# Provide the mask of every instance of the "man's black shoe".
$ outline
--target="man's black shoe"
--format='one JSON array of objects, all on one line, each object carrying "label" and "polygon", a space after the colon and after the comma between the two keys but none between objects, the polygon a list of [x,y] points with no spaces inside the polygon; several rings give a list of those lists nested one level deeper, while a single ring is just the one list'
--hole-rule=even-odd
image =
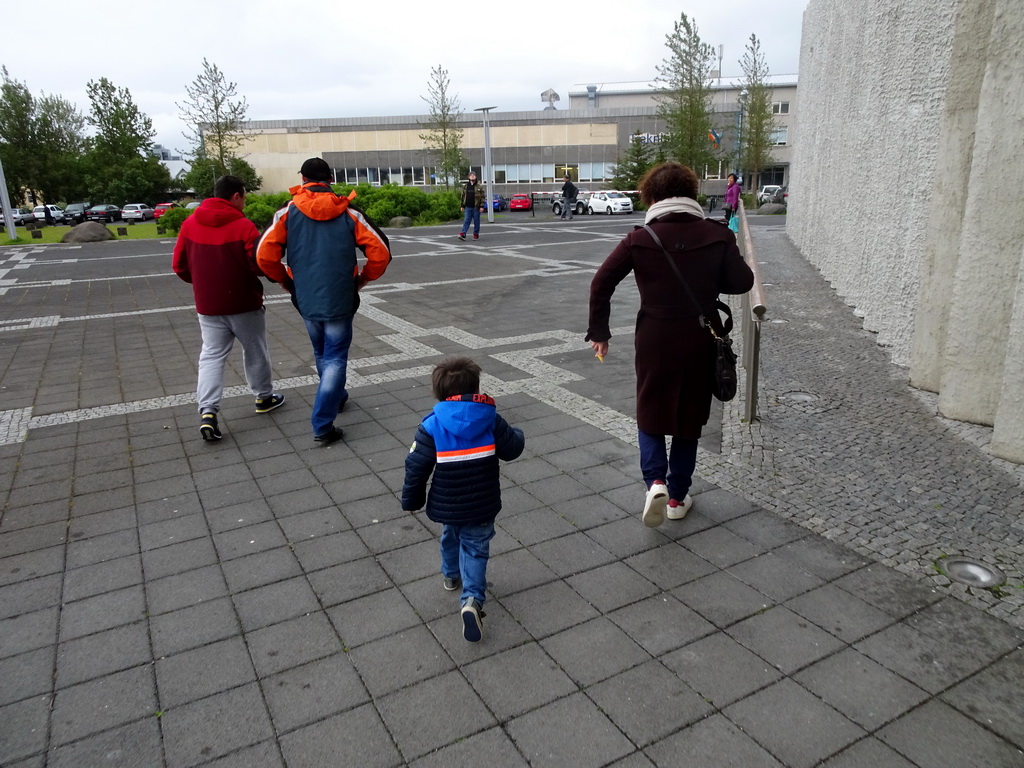
[{"label": "man's black shoe", "polygon": [[216,413],[209,412],[202,414],[201,419],[200,433],[204,441],[212,441],[222,439],[222,434],[219,429]]},{"label": "man's black shoe", "polygon": [[285,396],[278,393],[272,393],[269,397],[263,398],[257,398],[255,402],[255,412],[259,414],[267,413],[283,405],[285,401]]},{"label": "man's black shoe", "polygon": [[319,443],[328,444],[338,441],[343,437],[344,431],[332,425],[329,430],[319,435],[314,435],[314,440]]}]

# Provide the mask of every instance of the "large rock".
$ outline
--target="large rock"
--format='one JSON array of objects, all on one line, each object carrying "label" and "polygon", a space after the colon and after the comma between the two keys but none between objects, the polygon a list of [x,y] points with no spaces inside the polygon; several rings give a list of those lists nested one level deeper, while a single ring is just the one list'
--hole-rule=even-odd
[{"label": "large rock", "polygon": [[115,236],[103,225],[98,222],[84,222],[72,228],[62,237],[61,243],[77,243],[98,242],[115,239]]},{"label": "large rock", "polygon": [[412,226],[412,218],[405,216],[398,216],[390,219],[388,226],[390,228],[407,228]]},{"label": "large rock", "polygon": [[787,208],[785,205],[774,203],[767,203],[762,205],[757,209],[757,213],[762,215],[781,214],[787,212]]}]

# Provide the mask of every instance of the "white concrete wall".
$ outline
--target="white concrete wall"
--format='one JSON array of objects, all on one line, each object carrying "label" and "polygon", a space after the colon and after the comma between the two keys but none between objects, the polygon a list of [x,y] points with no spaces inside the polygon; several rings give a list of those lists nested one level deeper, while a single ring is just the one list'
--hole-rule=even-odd
[{"label": "white concrete wall", "polygon": [[811,0],[804,15],[799,94],[801,133],[794,162],[787,229],[792,239],[890,349],[894,362],[909,366],[912,384],[939,392],[939,411],[952,418],[993,425],[992,453],[1024,463],[1024,210],[1024,2],[1017,0],[860,0]]}]

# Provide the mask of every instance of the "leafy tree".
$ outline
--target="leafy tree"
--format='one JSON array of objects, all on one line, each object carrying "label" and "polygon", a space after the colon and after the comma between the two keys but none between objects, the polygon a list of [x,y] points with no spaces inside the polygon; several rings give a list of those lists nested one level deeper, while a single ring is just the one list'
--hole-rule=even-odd
[{"label": "leafy tree", "polygon": [[642,136],[638,130],[631,138],[624,158],[614,166],[612,183],[614,188],[622,190],[634,190],[638,188],[639,181],[652,166],[653,151],[650,145],[642,140]]},{"label": "leafy tree", "polygon": [[711,72],[715,62],[715,52],[712,46],[702,41],[695,24],[683,12],[679,21],[674,23],[673,33],[665,36],[669,55],[657,69],[658,100],[658,112],[666,121],[668,132],[668,154],[674,159],[692,168],[700,177],[704,177],[706,167],[717,160],[708,140],[708,131],[712,123],[711,92]]},{"label": "leafy tree", "polygon": [[751,173],[754,189],[758,189],[760,169],[772,163],[772,133],[774,129],[774,118],[772,112],[772,89],[768,84],[769,70],[756,35],[752,34],[740,63],[744,74],[746,95],[741,106],[743,110],[742,123],[742,133],[739,137],[741,170],[745,169]]},{"label": "leafy tree", "polygon": [[91,192],[94,198],[121,206],[128,203],[152,203],[165,196],[171,184],[170,173],[157,157],[137,155],[118,164],[115,174],[108,167],[104,176],[102,170],[93,169]]},{"label": "leafy tree", "polygon": [[242,158],[238,157],[227,157],[226,167],[222,167],[217,160],[206,155],[205,152],[200,151],[193,157],[189,170],[182,176],[181,183],[187,191],[192,191],[197,197],[204,198],[212,196],[216,179],[223,175],[227,174],[236,176],[242,180],[248,193],[254,192],[261,188],[262,179],[256,172],[252,165]]},{"label": "leafy tree", "polygon": [[104,76],[98,81],[89,81],[86,88],[92,107],[87,121],[97,129],[93,150],[106,161],[127,160],[147,152],[151,149],[155,132],[150,118],[137,108],[127,88],[117,88]]},{"label": "leafy tree", "polygon": [[213,163],[216,177],[227,174],[237,175],[231,169],[231,161],[236,158],[236,152],[255,133],[246,129],[248,104],[244,96],[239,97],[237,93],[237,83],[228,80],[216,64],[211,64],[204,58],[202,64],[203,70],[190,85],[186,86],[187,99],[182,103],[177,103],[183,120],[189,128],[185,135],[194,147],[192,156],[197,159],[201,157]]},{"label": "leafy tree", "polygon": [[431,78],[428,84],[429,97],[421,97],[430,107],[430,119],[421,125],[427,131],[419,136],[435,159],[436,170],[443,179],[446,190],[451,188],[451,180],[460,178],[460,171],[466,162],[461,150],[461,144],[463,129],[458,126],[462,114],[461,105],[457,95],[450,94],[450,82],[447,71],[439,65],[431,71]]}]

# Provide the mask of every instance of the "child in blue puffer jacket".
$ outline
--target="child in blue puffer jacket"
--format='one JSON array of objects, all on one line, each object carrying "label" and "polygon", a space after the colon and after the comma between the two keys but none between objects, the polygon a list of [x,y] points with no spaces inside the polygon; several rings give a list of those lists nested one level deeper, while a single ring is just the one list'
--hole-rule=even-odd
[{"label": "child in blue puffer jacket", "polygon": [[[481,368],[470,357],[449,355],[432,372],[432,390],[439,402],[421,423],[405,463],[406,474],[402,495],[402,510],[414,512],[426,506],[428,519],[443,524],[440,541],[441,565],[444,589],[453,591],[461,586],[461,614],[464,638],[472,643],[482,639],[487,565],[490,541],[495,534],[494,520],[501,508],[499,459],[510,461],[521,455],[525,444],[524,432],[511,426],[497,413],[494,399],[479,392]],[[433,473],[429,494],[426,488]]]}]

